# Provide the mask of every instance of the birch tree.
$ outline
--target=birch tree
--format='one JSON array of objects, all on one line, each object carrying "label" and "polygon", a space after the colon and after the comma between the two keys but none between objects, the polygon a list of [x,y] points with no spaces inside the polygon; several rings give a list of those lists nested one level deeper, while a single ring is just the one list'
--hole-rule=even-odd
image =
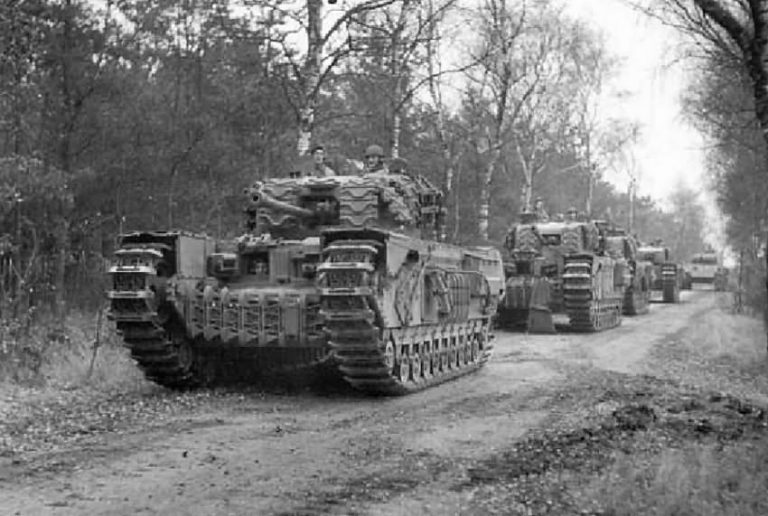
[{"label": "birch tree", "polygon": [[351,38],[359,64],[356,69],[367,75],[363,81],[376,90],[376,96],[386,104],[387,131],[392,157],[398,157],[400,153],[403,122],[416,96],[422,91],[428,89],[433,94],[438,81],[448,75],[460,72],[468,65],[444,66],[436,61],[440,43],[441,25],[449,14],[455,11],[459,0],[401,0],[388,7],[363,13],[357,17],[351,27],[353,31]]},{"label": "birch tree", "polygon": [[[561,141],[584,120],[586,112],[596,104],[595,100],[600,91],[600,83],[609,66],[602,40],[582,23],[571,19],[561,13],[554,13],[539,22],[540,31],[539,42],[544,50],[533,75],[536,85],[532,94],[522,100],[519,117],[512,132],[515,154],[522,171],[524,180],[521,195],[522,209],[530,210],[535,176],[545,169],[548,154],[557,153]],[[596,115],[593,108],[590,113],[593,119]]]},{"label": "birch tree", "polygon": [[[285,84],[297,117],[297,130],[298,134],[296,150],[299,156],[308,153],[317,114],[318,103],[321,91],[328,77],[342,60],[349,55],[350,49],[346,32],[351,20],[362,13],[381,9],[396,2],[396,0],[370,0],[341,2],[324,13],[324,0],[306,0],[305,8],[296,12],[286,11],[282,2],[278,2],[270,8],[281,16],[286,16],[290,21],[289,25],[299,25],[304,34],[306,50],[302,56],[289,28],[275,36],[283,48],[285,57],[289,65],[291,80]],[[324,29],[324,22],[328,22],[328,28]]]},{"label": "birch tree", "polygon": [[522,40],[526,19],[525,5],[516,3],[512,0],[486,0],[480,10],[479,24],[481,37],[480,52],[484,57],[475,71],[469,74],[470,84],[466,102],[474,112],[480,113],[479,129],[481,133],[477,135],[477,148],[485,157],[485,167],[481,175],[480,194],[478,213],[478,235],[481,240],[488,240],[489,218],[492,185],[495,172],[500,164],[500,160],[506,137],[523,101],[533,93],[536,81],[523,82],[529,72],[532,55],[527,52]]},{"label": "birch tree", "polygon": [[524,2],[516,3],[511,0],[487,0],[481,10],[480,33],[482,40],[480,47],[484,56],[479,65],[469,76],[470,84],[467,102],[480,116],[479,150],[485,155],[484,171],[481,176],[480,199],[478,214],[478,233],[483,240],[488,238],[489,217],[494,176],[501,167],[506,143],[513,142],[515,156],[524,174],[522,206],[529,208],[535,173],[543,167],[542,154],[551,143],[550,126],[564,121],[560,116],[569,99],[558,96],[566,90],[557,86],[566,84],[564,63],[568,58],[568,47],[573,45],[570,34],[573,28],[559,10],[548,2],[539,2],[530,7]]}]

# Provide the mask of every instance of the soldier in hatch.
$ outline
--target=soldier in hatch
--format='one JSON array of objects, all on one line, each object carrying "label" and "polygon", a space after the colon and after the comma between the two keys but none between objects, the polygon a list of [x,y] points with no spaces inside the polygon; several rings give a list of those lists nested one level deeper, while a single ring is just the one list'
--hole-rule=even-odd
[{"label": "soldier in hatch", "polygon": [[566,221],[571,222],[577,222],[578,220],[578,212],[575,207],[569,207],[566,213]]},{"label": "soldier in hatch", "polygon": [[388,171],[384,161],[384,150],[378,145],[371,145],[367,147],[364,156],[364,173],[387,173]]},{"label": "soldier in hatch", "polygon": [[336,173],[329,167],[325,163],[325,148],[321,145],[316,145],[312,150],[313,166],[312,175],[316,177],[329,177],[336,176]]},{"label": "soldier in hatch", "polygon": [[534,208],[534,212],[536,215],[539,222],[545,222],[549,221],[549,216],[544,207],[544,202],[542,197],[537,197],[535,201]]}]

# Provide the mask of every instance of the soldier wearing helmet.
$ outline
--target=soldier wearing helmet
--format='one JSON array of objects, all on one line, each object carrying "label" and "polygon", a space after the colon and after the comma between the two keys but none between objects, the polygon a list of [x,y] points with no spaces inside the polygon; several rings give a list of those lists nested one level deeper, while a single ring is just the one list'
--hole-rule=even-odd
[{"label": "soldier wearing helmet", "polygon": [[576,208],[572,206],[567,209],[566,216],[566,220],[570,222],[573,222],[578,221],[578,212]]},{"label": "soldier wearing helmet", "polygon": [[373,173],[377,172],[382,173],[387,173],[386,166],[384,162],[384,150],[378,145],[374,145],[367,146],[364,156],[364,164],[365,166],[364,173]]}]

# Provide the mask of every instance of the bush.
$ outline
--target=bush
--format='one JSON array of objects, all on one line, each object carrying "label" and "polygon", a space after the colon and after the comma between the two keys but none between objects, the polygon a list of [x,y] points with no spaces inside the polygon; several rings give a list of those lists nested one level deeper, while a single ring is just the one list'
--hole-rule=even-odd
[{"label": "bush", "polygon": [[53,317],[46,317],[32,324],[12,320],[0,322],[0,383],[7,383],[39,387],[74,388],[89,385],[102,389],[131,389],[144,384],[143,376],[130,358],[128,351],[124,348],[111,323],[97,313],[72,312],[66,319],[63,325],[55,321]]}]

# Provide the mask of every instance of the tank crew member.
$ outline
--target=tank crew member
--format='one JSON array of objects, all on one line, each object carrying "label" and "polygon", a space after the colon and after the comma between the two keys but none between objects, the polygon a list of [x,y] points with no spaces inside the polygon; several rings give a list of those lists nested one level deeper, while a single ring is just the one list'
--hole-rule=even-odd
[{"label": "tank crew member", "polygon": [[336,176],[336,173],[329,167],[325,163],[325,148],[321,145],[317,145],[312,149],[311,153],[313,160],[313,168],[312,175],[316,177],[329,177]]},{"label": "tank crew member", "polygon": [[384,162],[384,150],[378,145],[374,145],[367,146],[364,156],[364,173],[372,173],[376,172],[385,173],[387,172],[387,168]]},{"label": "tank crew member", "polygon": [[392,159],[390,164],[389,169],[393,174],[398,174],[409,175],[407,170],[408,166],[408,163],[406,159],[398,157]]},{"label": "tank crew member", "polygon": [[534,207],[534,211],[537,217],[538,221],[545,222],[549,221],[549,216],[546,211],[544,207],[544,202],[542,197],[537,197],[535,201]]},{"label": "tank crew member", "polygon": [[578,213],[575,207],[570,207],[567,209],[566,216],[566,220],[570,222],[575,222],[579,220],[578,217]]}]

